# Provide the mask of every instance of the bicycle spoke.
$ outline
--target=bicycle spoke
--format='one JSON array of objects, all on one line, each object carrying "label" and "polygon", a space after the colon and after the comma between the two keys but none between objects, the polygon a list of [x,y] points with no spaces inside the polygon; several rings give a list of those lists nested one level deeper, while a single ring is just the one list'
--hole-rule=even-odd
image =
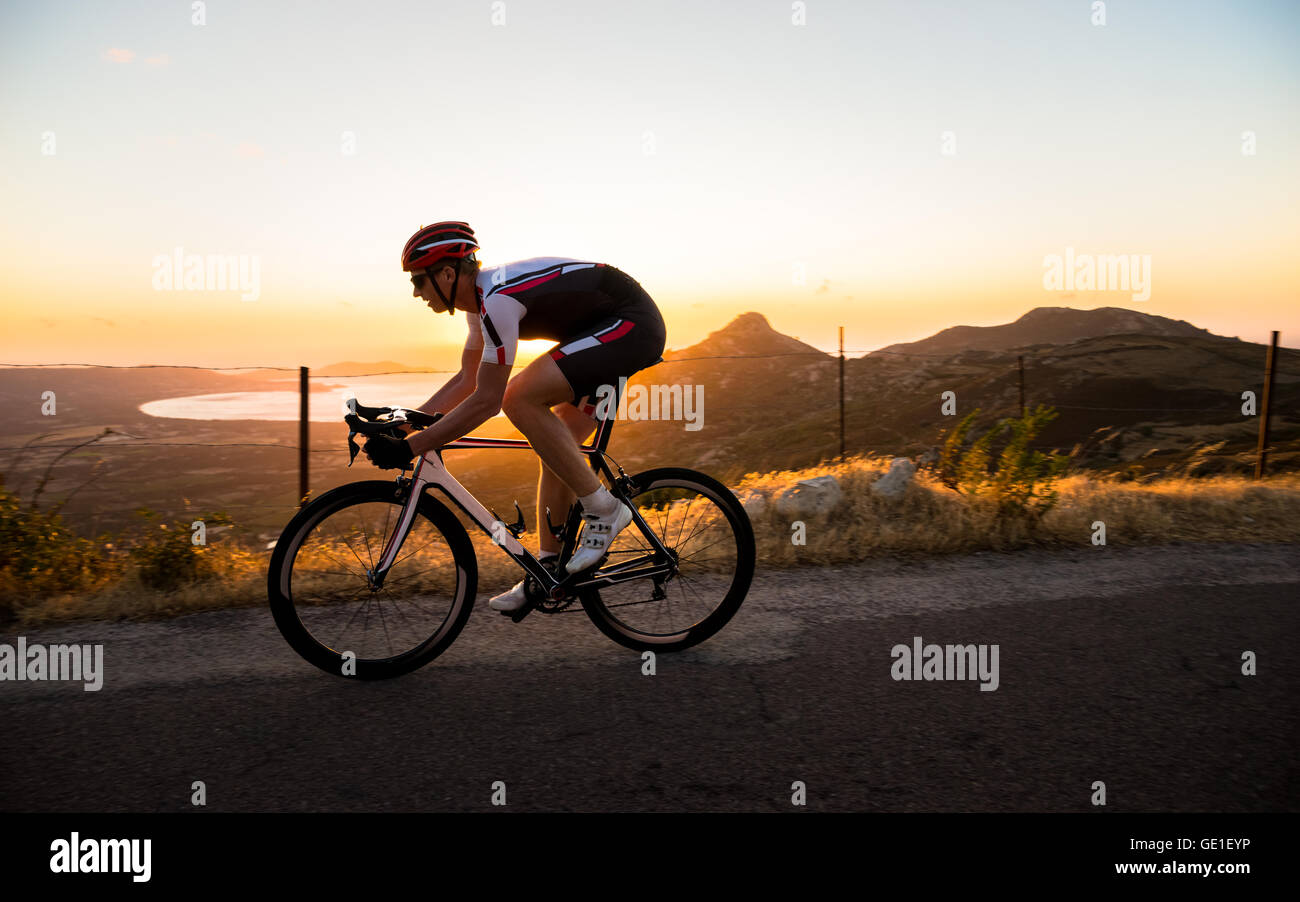
[{"label": "bicycle spoke", "polygon": [[[726,511],[714,497],[689,484],[657,486],[646,490],[646,498],[639,507],[645,525],[675,556],[675,573],[663,583],[663,598],[652,597],[653,578],[635,576],[597,590],[604,610],[619,610],[615,620],[635,635],[662,637],[682,635],[709,616],[724,600],[739,568],[740,547],[736,543],[736,533]],[[663,560],[639,525],[617,537],[600,575],[618,575],[618,568],[638,569],[644,561]]]},{"label": "bicycle spoke", "polygon": [[460,579],[453,553],[440,529],[418,512],[399,553],[386,573],[382,589],[374,592],[366,572],[375,570],[375,542],[391,540],[389,533],[400,525],[400,502],[366,500],[324,516],[305,536],[296,551],[290,584],[298,620],[309,635],[322,636],[321,644],[339,653],[351,651],[358,661],[374,662],[391,661],[421,648],[449,624]]},{"label": "bicycle spoke", "polygon": [[[374,569],[372,568],[367,568],[366,563],[356,552],[352,545],[344,535],[340,534],[339,538],[357,560],[364,570]],[[367,548],[367,555],[369,558],[369,552]]]},{"label": "bicycle spoke", "polygon": [[[362,519],[361,524],[362,534],[366,544],[367,556],[370,562],[370,566],[369,569],[373,572],[375,568],[372,548],[370,546],[369,536],[365,529],[364,519]],[[381,554],[382,552],[382,545],[381,547]]]},{"label": "bicycle spoke", "polygon": [[[686,539],[678,544],[676,547],[679,548],[684,547],[699,530],[706,521],[706,517],[700,517],[697,522],[691,533],[687,535]],[[707,528],[712,528],[714,524],[710,522]]]},{"label": "bicycle spoke", "polygon": [[386,619],[384,617],[382,604],[377,602],[376,607],[391,657],[392,647],[392,642],[391,637],[388,631]]}]

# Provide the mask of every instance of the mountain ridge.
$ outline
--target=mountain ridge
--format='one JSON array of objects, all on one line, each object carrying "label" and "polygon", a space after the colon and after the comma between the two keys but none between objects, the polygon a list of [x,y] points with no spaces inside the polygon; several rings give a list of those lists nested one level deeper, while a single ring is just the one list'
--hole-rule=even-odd
[{"label": "mountain ridge", "polygon": [[1096,337],[1121,334],[1140,334],[1164,337],[1198,337],[1240,342],[1239,338],[1220,336],[1181,320],[1119,307],[1106,307],[1085,309],[1045,306],[1032,308],[1013,322],[989,326],[956,325],[914,342],[897,343],[875,350],[866,356],[909,353],[925,356],[939,356],[971,350],[1001,351],[1038,345],[1059,345]]},{"label": "mountain ridge", "polygon": [[[1090,338],[1121,334],[1139,334],[1160,337],[1206,338],[1242,344],[1242,338],[1219,335],[1185,321],[1120,307],[1080,308],[1045,306],[1032,308],[1012,322],[988,326],[953,325],[916,341],[895,343],[870,352],[857,359],[895,355],[926,357],[954,356],[966,351],[1001,351],[1045,345],[1063,345]],[[774,329],[764,315],[753,310],[740,314],[699,341],[685,347],[664,350],[665,361],[683,357],[804,356],[810,362],[818,358],[832,359],[836,356]],[[374,362],[344,361],[311,370],[314,376],[343,375],[358,371],[418,371],[416,367],[390,360]]]}]

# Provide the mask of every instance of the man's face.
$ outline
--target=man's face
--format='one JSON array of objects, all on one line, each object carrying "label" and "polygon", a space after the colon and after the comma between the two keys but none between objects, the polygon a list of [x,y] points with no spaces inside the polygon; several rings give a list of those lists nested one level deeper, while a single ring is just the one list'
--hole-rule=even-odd
[{"label": "man's face", "polygon": [[[413,287],[413,296],[425,301],[433,312],[445,312],[448,308],[440,299],[432,284],[428,269],[412,270],[411,275]],[[445,277],[451,272],[445,267],[438,271],[438,277]],[[441,284],[444,296],[449,296],[450,284]]]}]

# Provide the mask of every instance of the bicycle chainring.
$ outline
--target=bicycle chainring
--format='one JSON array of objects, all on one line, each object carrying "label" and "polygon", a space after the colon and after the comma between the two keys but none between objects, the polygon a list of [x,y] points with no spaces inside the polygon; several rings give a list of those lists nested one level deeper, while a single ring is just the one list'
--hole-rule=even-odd
[{"label": "bicycle chainring", "polygon": [[525,585],[525,591],[533,604],[533,608],[544,613],[557,613],[570,607],[577,599],[577,595],[571,595],[564,599],[553,599],[543,594],[540,585],[531,577],[527,577]]}]

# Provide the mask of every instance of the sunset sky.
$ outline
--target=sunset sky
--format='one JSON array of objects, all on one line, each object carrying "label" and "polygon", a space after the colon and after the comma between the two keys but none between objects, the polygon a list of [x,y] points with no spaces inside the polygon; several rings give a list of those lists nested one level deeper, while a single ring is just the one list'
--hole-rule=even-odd
[{"label": "sunset sky", "polygon": [[[1300,345],[1300,3],[1108,2],[1102,26],[1085,0],[972,3],[808,1],[804,25],[789,0],[627,3],[545,0],[329,3],[209,2],[200,26],[189,2],[56,2],[7,3],[0,11],[0,161],[6,182],[0,228],[1,363],[322,365],[341,360],[429,363],[434,348],[464,341],[465,318],[435,315],[414,299],[398,260],[403,241],[424,222],[464,218],[478,231],[485,265],[543,254],[607,261],[636,276],[666,312],[669,347],[686,347],[746,310],[762,312],[776,329],[830,350],[841,324],[853,353],[926,336],[949,325],[1006,323],[1036,306],[1128,306],[1258,342],[1280,328],[1284,345]],[[1045,256],[1073,253],[1151,255],[1151,298],[1120,291],[1054,291],[1043,288]],[[182,253],[255,256],[261,285],[255,301],[231,290],[155,290],[155,259]]]}]

